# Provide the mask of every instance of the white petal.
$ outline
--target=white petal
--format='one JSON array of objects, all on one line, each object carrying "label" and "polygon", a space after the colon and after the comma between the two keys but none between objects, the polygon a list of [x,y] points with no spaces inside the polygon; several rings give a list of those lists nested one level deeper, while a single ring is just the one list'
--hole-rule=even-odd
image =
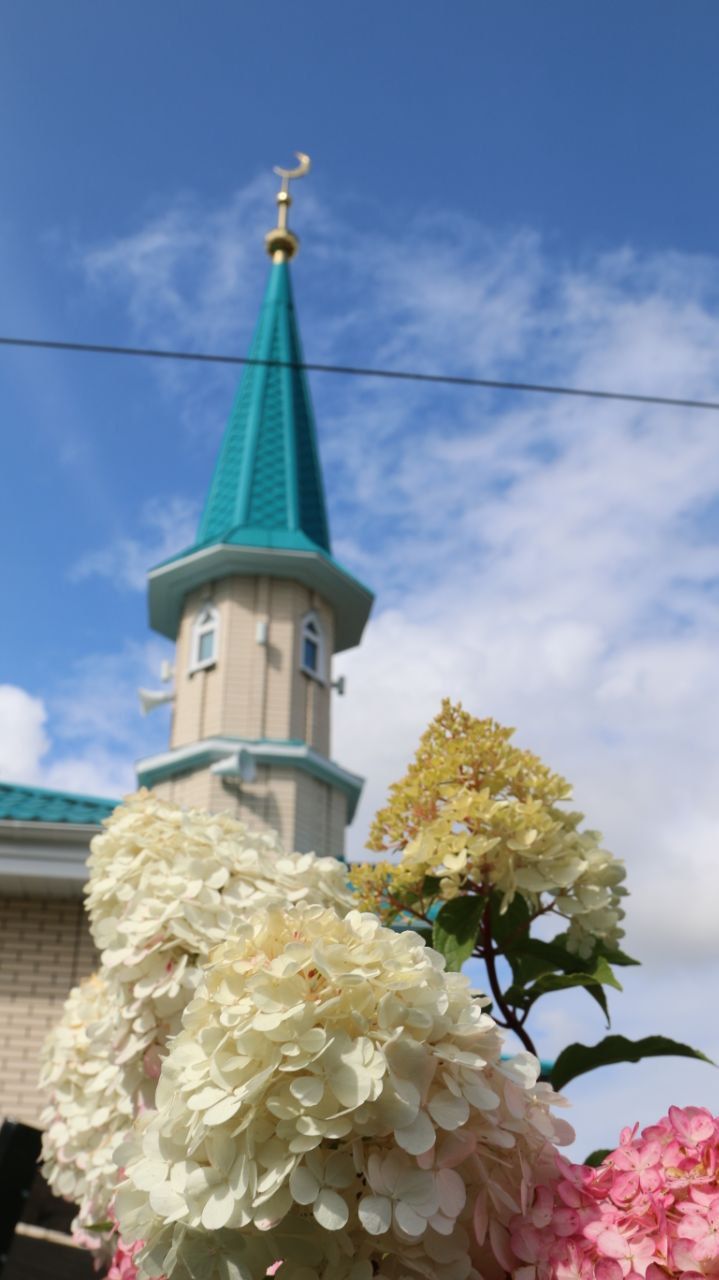
[{"label": "white petal", "polygon": [[428,1109],[432,1118],[439,1127],[446,1130],[453,1130],[464,1124],[469,1116],[469,1104],[464,1097],[456,1097],[449,1090],[445,1089],[435,1094],[428,1103]]},{"label": "white petal", "polygon": [[203,1111],[212,1106],[223,1099],[227,1096],[227,1090],[218,1088],[213,1086],[206,1086],[193,1095],[191,1095],[186,1104],[189,1110],[193,1111],[198,1110]]},{"label": "white petal", "polygon": [[296,1203],[304,1205],[311,1204],[315,1201],[320,1189],[317,1179],[305,1165],[299,1165],[292,1173],[289,1180],[290,1191]]},{"label": "white petal", "polygon": [[455,1218],[447,1218],[442,1213],[438,1213],[429,1218],[429,1223],[432,1228],[441,1235],[449,1235],[454,1231],[456,1223]]},{"label": "white petal", "polygon": [[432,1172],[416,1169],[407,1169],[398,1179],[394,1198],[410,1205],[418,1211],[422,1216],[427,1217],[438,1211],[440,1206],[438,1190],[435,1176]]},{"label": "white petal", "polygon": [[439,1198],[440,1208],[443,1214],[452,1219],[456,1219],[464,1207],[466,1200],[466,1187],[463,1179],[454,1169],[442,1169],[437,1173],[436,1181]]},{"label": "white petal", "polygon": [[465,1097],[471,1105],[481,1110],[494,1110],[499,1104],[500,1100],[499,1095],[488,1086],[479,1080],[463,1084],[463,1092]]},{"label": "white petal", "polygon": [[257,1227],[260,1231],[272,1230],[285,1216],[292,1207],[292,1200],[288,1187],[282,1187],[257,1212],[254,1220]]},{"label": "white petal", "polygon": [[150,1190],[150,1206],[165,1222],[175,1221],[184,1216],[187,1211],[185,1199],[166,1182]]},{"label": "white petal", "polygon": [[400,1202],[395,1205],[395,1220],[399,1228],[406,1234],[411,1237],[419,1237],[423,1235],[427,1224],[427,1219],[420,1216],[410,1205]]},{"label": "white petal", "polygon": [[225,1123],[233,1117],[240,1108],[242,1104],[242,1100],[233,1095],[229,1095],[219,1102],[212,1106],[204,1113],[203,1120],[206,1125],[211,1126]]},{"label": "white petal", "polygon": [[132,1184],[142,1190],[150,1191],[166,1180],[168,1172],[167,1162],[158,1159],[148,1158],[140,1161],[132,1167],[131,1174]]},{"label": "white petal", "polygon": [[503,1061],[499,1066],[499,1070],[511,1080],[525,1088],[531,1088],[536,1084],[540,1071],[540,1064],[535,1056],[526,1052],[520,1052],[508,1061]]},{"label": "white petal", "polygon": [[232,1215],[235,1205],[235,1200],[230,1189],[225,1185],[221,1185],[212,1191],[204,1207],[202,1214],[202,1226],[209,1231],[218,1230],[224,1227]]},{"label": "white petal", "polygon": [[392,1212],[391,1202],[387,1197],[379,1196],[367,1196],[360,1201],[358,1207],[358,1214],[361,1222],[367,1232],[372,1235],[381,1235],[388,1231],[391,1224]]},{"label": "white petal", "polygon": [[346,1202],[338,1193],[327,1188],[323,1188],[319,1193],[315,1202],[313,1210],[315,1219],[324,1229],[332,1231],[339,1230],[346,1225],[349,1217],[349,1210]]},{"label": "white petal", "polygon": [[424,1111],[420,1111],[412,1124],[404,1128],[396,1129],[395,1134],[398,1145],[404,1150],[413,1155],[419,1155],[428,1150],[433,1146],[436,1137],[434,1127],[428,1115]]},{"label": "white petal", "polygon": [[303,1076],[293,1080],[290,1086],[290,1093],[304,1106],[316,1106],[321,1100],[324,1093],[324,1082],[320,1076]]},{"label": "white petal", "polygon": [[329,1082],[333,1091],[341,1106],[354,1108],[359,1106],[368,1099],[372,1090],[372,1078],[363,1066],[348,1062],[344,1062],[339,1068],[332,1072]]}]

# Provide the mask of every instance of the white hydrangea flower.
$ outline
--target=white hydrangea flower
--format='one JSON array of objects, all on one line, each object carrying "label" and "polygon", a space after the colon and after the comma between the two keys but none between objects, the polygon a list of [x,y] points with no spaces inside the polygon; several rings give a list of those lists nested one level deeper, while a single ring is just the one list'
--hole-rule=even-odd
[{"label": "white hydrangea flower", "polygon": [[71,993],[60,1022],[47,1040],[42,1082],[53,1100],[45,1113],[45,1171],[52,1189],[81,1205],[74,1227],[87,1238],[88,1226],[108,1219],[118,1172],[111,1153],[139,1112],[153,1107],[156,1082],[169,1039],[180,1030],[182,1013],[197,987],[203,963],[217,944],[232,936],[249,911],[261,905],[298,902],[331,903],[341,912],[353,907],[344,863],[310,854],[285,854],[273,833],[256,833],[228,816],[178,809],[145,791],[129,798],[107,819],[105,832],[93,839],[87,900],[93,935],[102,957],[101,973]]},{"label": "white hydrangea flower", "polygon": [[444,972],[444,960],[412,932],[395,933],[355,910],[342,918],[333,910],[301,902],[292,908],[259,910],[211,957],[162,1068],[154,1113],[145,1117],[120,1156],[127,1172],[115,1202],[123,1238],[147,1241],[142,1265],[148,1275],[165,1274],[175,1280],[191,1275],[184,1242],[211,1241],[214,1261],[203,1263],[205,1280],[223,1280],[229,1274],[260,1276],[245,1259],[270,1236],[275,1257],[283,1258],[282,1279],[295,1276],[295,1234],[314,1241],[313,1262],[300,1249],[296,1265],[328,1280],[353,1275],[403,1276],[417,1273],[442,1280],[466,1280],[474,1268],[491,1276],[507,1247],[504,1224],[517,1212],[531,1174],[553,1142],[570,1139],[572,1131],[548,1109],[555,1098],[549,1086],[537,1084],[538,1064],[529,1054],[501,1062],[502,1034],[461,975]]},{"label": "white hydrangea flower", "polygon": [[66,1002],[62,1018],[45,1041],[40,1086],[50,1091],[52,1100],[42,1113],[44,1173],[54,1191],[81,1206],[81,1226],[89,1246],[100,1248],[109,1231],[100,1225],[108,1221],[109,1206],[117,1183],[117,1167],[113,1152],[119,1140],[126,1134],[143,1099],[144,1085],[150,1084],[136,1060],[121,1064],[118,1059],[127,1031],[127,1023],[122,1019],[120,993],[109,975],[100,972],[73,989]]},{"label": "white hydrangea flower", "polygon": [[186,953],[202,955],[225,938],[239,908],[306,901],[335,905],[342,912],[353,906],[345,865],[333,858],[283,853],[275,833],[254,831],[228,815],[181,809],[141,790],[116,809],[105,824],[106,830],[92,841],[87,903],[93,937],[107,964],[112,967],[132,966],[177,944]]}]

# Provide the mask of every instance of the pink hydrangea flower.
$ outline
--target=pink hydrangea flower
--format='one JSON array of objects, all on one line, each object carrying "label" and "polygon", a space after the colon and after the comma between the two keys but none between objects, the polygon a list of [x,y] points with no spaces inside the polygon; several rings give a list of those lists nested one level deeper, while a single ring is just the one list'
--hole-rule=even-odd
[{"label": "pink hydrangea flower", "polygon": [[118,1237],[116,1241],[116,1248],[105,1280],[137,1280],[138,1272],[135,1260],[137,1254],[143,1246],[143,1240],[127,1245]]},{"label": "pink hydrangea flower", "polygon": [[702,1107],[671,1108],[668,1115],[640,1133],[638,1125],[622,1130],[619,1145],[598,1168],[574,1165],[557,1155],[555,1181],[537,1187],[527,1211],[514,1216],[509,1225],[510,1242],[516,1261],[511,1273],[515,1280],[665,1280],[681,1276],[683,1280],[719,1279],[719,1119]]}]

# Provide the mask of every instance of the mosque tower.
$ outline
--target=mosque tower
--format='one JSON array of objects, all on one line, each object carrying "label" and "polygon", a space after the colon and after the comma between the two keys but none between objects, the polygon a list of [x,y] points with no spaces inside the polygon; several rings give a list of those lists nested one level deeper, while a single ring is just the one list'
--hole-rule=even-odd
[{"label": "mosque tower", "polygon": [[139,761],[138,782],[178,804],[231,812],[254,827],[278,829],[286,849],[342,856],[345,827],[352,818],[364,782],[331,759],[332,655],[358,645],[374,599],[370,591],[333,558],[311,396],[304,370],[289,267],[299,242],[288,226],[289,183],[309,170],[309,158],[299,155],[298,169],[275,171],[282,177],[277,225],[265,238],[272,264],[257,327],[224,436],[194,544],[150,571],[148,582],[150,626],[176,643],[174,703],[169,751]]}]

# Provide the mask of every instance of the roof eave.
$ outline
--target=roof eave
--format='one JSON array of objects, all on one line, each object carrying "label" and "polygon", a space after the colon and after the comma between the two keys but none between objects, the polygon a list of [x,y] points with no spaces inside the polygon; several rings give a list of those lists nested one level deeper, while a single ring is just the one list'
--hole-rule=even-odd
[{"label": "roof eave", "polygon": [[89,875],[86,864],[91,838],[102,830],[100,824],[79,824],[8,820],[0,820],[0,894],[12,896],[79,898]]},{"label": "roof eave", "polygon": [[265,576],[287,578],[301,582],[315,590],[333,609],[335,617],[335,652],[341,652],[359,644],[373,604],[373,593],[338,565],[332,558],[317,551],[220,543],[187,554],[153,569],[148,576],[149,625],[156,631],[172,640],[176,639],[184,600],[189,592],[209,581],[231,576]]},{"label": "roof eave", "polygon": [[[236,773],[231,762],[239,751],[244,751],[255,759],[258,764],[268,764],[306,772],[344,793],[347,804],[347,823],[353,821],[364,783],[364,779],[327,758],[306,743],[298,740],[248,739],[223,736],[217,736],[170,749],[166,752],[139,760],[135,765],[139,785],[150,787],[169,778],[195,770],[209,768],[226,776]],[[226,768],[216,769],[217,764],[224,764]]]},{"label": "roof eave", "polygon": [[85,838],[91,838],[102,831],[102,823],[75,823],[62,821],[56,822],[40,820],[28,820],[0,818],[0,841],[9,838],[34,841],[41,837],[51,841],[72,843]]}]

